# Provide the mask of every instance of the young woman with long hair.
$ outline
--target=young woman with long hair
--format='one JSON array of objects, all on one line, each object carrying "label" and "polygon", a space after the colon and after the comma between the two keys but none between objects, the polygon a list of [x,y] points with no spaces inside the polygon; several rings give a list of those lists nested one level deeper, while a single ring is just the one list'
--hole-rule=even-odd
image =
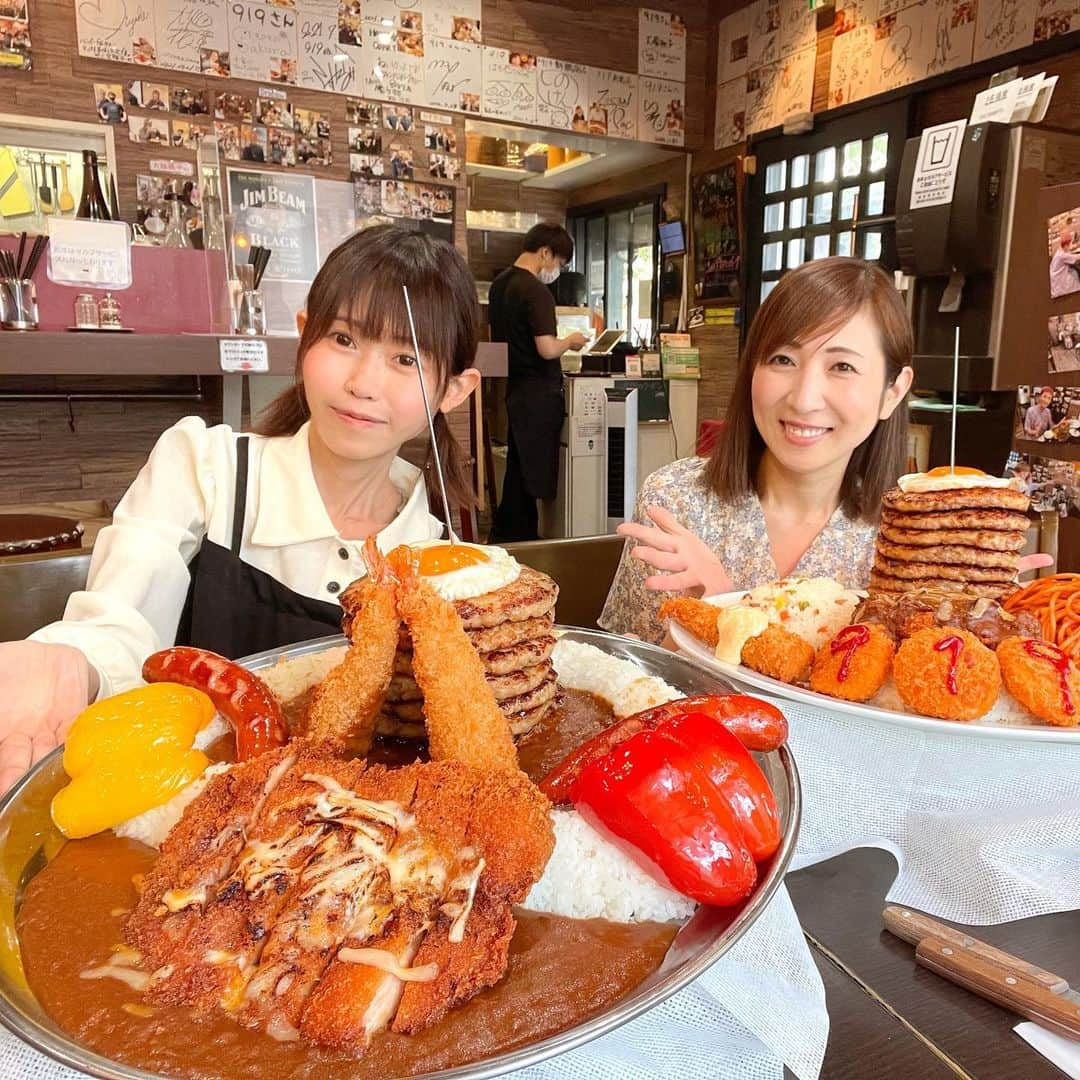
[{"label": "young woman with long hair", "polygon": [[[430,514],[423,473],[398,455],[404,444],[428,430],[416,364],[422,362],[451,499],[459,505],[475,500],[462,456],[443,415],[476,389],[477,308],[474,281],[462,256],[451,245],[395,226],[379,226],[353,235],[330,254],[309,291],[294,384],[271,404],[252,435],[187,417],[165,432],[95,544],[87,588],[71,595],[63,620],[34,633],[29,641],[0,644],[0,791],[62,739],[72,719],[91,701],[138,685],[143,661],[151,652],[182,642],[234,657],[337,632],[341,626],[338,594],[363,573],[362,542],[374,534],[381,549],[441,536],[442,524]],[[421,355],[413,350],[401,285],[409,286]]]},{"label": "young woman with long hair", "polygon": [[633,521],[618,528],[628,541],[599,623],[608,629],[660,642],[665,633],[655,614],[666,593],[676,590],[708,595],[749,588],[790,575],[830,576],[853,588],[869,582],[881,496],[905,469],[908,421],[904,400],[912,382],[912,334],[907,312],[887,275],[873,264],[850,258],[829,258],[805,264],[782,278],[756,314],[742,353],[723,434],[708,458],[680,459],[652,474],[642,486]]}]

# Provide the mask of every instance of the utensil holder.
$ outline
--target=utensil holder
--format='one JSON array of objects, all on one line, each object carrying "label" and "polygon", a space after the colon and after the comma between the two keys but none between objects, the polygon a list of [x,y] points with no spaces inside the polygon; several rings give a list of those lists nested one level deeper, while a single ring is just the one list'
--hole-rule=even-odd
[{"label": "utensil holder", "polygon": [[266,317],[263,294],[257,290],[245,290],[240,295],[237,313],[236,326],[236,333],[248,336],[261,336],[266,334]]},{"label": "utensil holder", "polygon": [[0,325],[7,330],[33,331],[38,329],[39,318],[35,284],[31,279],[9,279],[0,280]]}]

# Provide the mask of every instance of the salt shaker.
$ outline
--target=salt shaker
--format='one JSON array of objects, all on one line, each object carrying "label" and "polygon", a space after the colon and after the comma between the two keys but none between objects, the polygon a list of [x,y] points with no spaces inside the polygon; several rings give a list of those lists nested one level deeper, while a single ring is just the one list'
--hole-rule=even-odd
[{"label": "salt shaker", "polygon": [[99,325],[99,312],[97,299],[91,294],[78,294],[74,300],[75,326],[81,329],[97,329]]},{"label": "salt shaker", "polygon": [[118,328],[122,326],[119,302],[110,293],[106,293],[105,297],[99,301],[98,310],[101,328]]}]

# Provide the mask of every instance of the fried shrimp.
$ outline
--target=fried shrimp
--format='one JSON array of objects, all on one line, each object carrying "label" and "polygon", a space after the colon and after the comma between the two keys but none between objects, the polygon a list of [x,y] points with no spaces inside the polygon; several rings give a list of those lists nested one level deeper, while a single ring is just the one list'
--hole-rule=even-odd
[{"label": "fried shrimp", "polygon": [[741,655],[742,663],[763,675],[788,683],[805,682],[814,657],[814,649],[806,640],[779,626],[771,625],[760,634],[749,639],[743,647]]},{"label": "fried shrimp", "polygon": [[658,614],[661,621],[674,620],[714,650],[718,641],[717,617],[719,609],[713,605],[692,597],[679,597],[666,600],[661,604]]},{"label": "fried shrimp", "polygon": [[398,591],[398,609],[409,630],[413,645],[413,673],[423,696],[430,754],[433,761],[457,760],[487,770],[519,768],[509,725],[485,676],[484,664],[471,644],[454,606],[440,596],[428,582],[412,573],[406,561],[394,559],[391,552],[391,563],[401,566],[403,578]]},{"label": "fried shrimp", "polygon": [[953,627],[930,627],[918,631],[903,642],[895,656],[893,674],[898,693],[907,707],[920,714],[950,720],[973,720],[985,715],[995,703],[1001,687],[1001,673],[995,653],[984,645],[975,634]]},{"label": "fried shrimp", "polygon": [[1046,723],[1057,726],[1074,727],[1080,723],[1080,669],[1058,645],[1036,639],[1015,636],[1006,639],[998,647],[997,654],[1005,687],[1021,704]]},{"label": "fried shrimp", "polygon": [[373,537],[369,537],[364,546],[364,556],[369,568],[369,574],[351,587],[362,594],[359,612],[349,625],[350,645],[343,660],[314,691],[306,713],[304,734],[314,740],[349,744],[358,756],[366,756],[370,748],[381,706],[392,679],[400,622],[397,606],[397,584],[386,561],[378,550]]},{"label": "fried shrimp", "polygon": [[895,646],[891,637],[881,626],[856,623],[843,628],[819,650],[815,658],[810,678],[810,685],[813,690],[836,698],[859,702],[866,702],[879,691],[887,678],[895,652]]}]

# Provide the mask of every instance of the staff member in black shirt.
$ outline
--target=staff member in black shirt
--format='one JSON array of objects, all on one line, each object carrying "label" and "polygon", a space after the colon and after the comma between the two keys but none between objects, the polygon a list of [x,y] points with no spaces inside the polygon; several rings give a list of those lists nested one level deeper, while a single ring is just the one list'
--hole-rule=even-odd
[{"label": "staff member in black shirt", "polygon": [[559,225],[540,223],[527,232],[522,252],[513,265],[495,278],[489,293],[489,313],[492,340],[508,343],[508,382],[506,402],[509,429],[507,466],[502,494],[489,539],[492,543],[538,539],[538,499],[555,499],[557,489],[560,435],[564,414],[560,358],[567,350],[580,350],[588,339],[577,331],[562,339],[557,337],[555,301],[548,287],[573,256],[574,244],[570,234]]}]

